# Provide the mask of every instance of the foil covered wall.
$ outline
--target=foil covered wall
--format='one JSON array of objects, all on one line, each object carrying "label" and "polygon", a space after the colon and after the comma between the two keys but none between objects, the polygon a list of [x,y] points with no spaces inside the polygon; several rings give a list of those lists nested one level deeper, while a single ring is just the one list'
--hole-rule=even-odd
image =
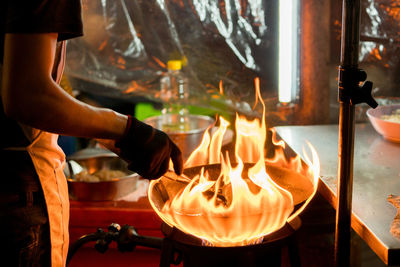
[{"label": "foil covered wall", "polygon": [[[84,37],[69,42],[68,49],[67,73],[71,79],[84,81],[102,86],[89,86],[78,90],[90,90],[100,94],[128,98],[142,95],[159,102],[159,80],[162,73],[166,71],[166,62],[171,59],[183,59],[187,65],[183,69],[190,79],[191,104],[220,109],[230,108],[245,111],[251,109],[246,100],[254,103],[254,78],[260,76],[264,95],[268,97],[276,95],[277,37],[277,2],[257,0],[228,0],[222,1],[210,0],[204,1],[194,0],[83,0]],[[222,82],[225,97],[220,96],[220,81]]]},{"label": "foil covered wall", "polygon": [[[83,11],[85,37],[69,41],[67,67],[66,72],[78,90],[125,99],[134,99],[140,96],[159,102],[159,79],[166,70],[166,62],[170,59],[183,59],[186,63],[184,70],[190,79],[190,103],[216,110],[250,112],[254,99],[254,77],[260,77],[262,93],[266,103],[276,103],[277,90],[278,42],[278,1],[264,0],[83,0]],[[362,0],[361,21],[360,67],[367,71],[369,80],[374,82],[374,95],[383,98],[400,96],[398,85],[400,78],[400,0]],[[337,102],[337,68],[340,56],[341,1],[330,0],[331,7],[325,16],[331,17],[330,49],[330,79],[329,88],[321,89],[330,91],[331,109],[334,110]],[[303,2],[302,15],[309,12]],[[222,81],[224,96],[220,95],[220,81]],[[300,88],[304,91],[310,88]],[[318,31],[312,34],[319,35]],[[311,58],[316,61],[321,59]]]},{"label": "foil covered wall", "polygon": [[385,97],[400,97],[400,89],[398,85],[400,81],[400,0],[369,0],[367,1],[362,1],[363,13],[360,32],[360,65],[369,71],[370,75],[374,76],[375,88],[375,95]]}]

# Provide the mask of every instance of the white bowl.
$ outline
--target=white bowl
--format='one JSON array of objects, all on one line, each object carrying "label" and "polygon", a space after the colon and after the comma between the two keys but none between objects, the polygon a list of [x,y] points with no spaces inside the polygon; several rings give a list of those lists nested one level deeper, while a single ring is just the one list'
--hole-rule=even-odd
[{"label": "white bowl", "polygon": [[400,123],[394,122],[389,121],[381,119],[382,115],[391,115],[394,110],[400,109],[400,103],[395,105],[379,106],[375,109],[371,108],[367,110],[367,115],[374,129],[386,139],[390,141],[396,142],[400,143]]}]

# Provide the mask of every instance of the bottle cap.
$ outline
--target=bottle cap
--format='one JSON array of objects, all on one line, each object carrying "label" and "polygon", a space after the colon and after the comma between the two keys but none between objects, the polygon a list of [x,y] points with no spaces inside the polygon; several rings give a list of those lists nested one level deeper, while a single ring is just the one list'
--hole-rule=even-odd
[{"label": "bottle cap", "polygon": [[180,70],[182,66],[182,62],[179,60],[170,60],[167,62],[167,66],[168,70]]}]

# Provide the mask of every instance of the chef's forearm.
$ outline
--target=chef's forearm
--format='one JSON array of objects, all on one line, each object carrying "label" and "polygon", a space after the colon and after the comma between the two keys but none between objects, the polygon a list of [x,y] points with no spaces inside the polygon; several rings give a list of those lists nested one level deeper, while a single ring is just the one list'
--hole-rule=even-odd
[{"label": "chef's forearm", "polygon": [[3,65],[2,96],[3,105],[6,115],[20,122],[35,128],[59,134],[86,137],[112,139],[119,139],[125,131],[127,120],[127,116],[120,114],[108,109],[92,107],[75,99],[66,93],[51,77],[57,41],[57,34],[53,33],[43,34],[6,34]]},{"label": "chef's forearm", "polygon": [[127,120],[127,116],[118,113],[110,109],[94,107],[84,103],[75,99],[65,92],[57,84],[52,81],[44,82],[39,82],[30,86],[41,87],[42,89],[39,95],[34,96],[29,93],[37,90],[26,90],[27,93],[22,95],[11,105],[15,107],[8,115],[20,122],[32,127],[59,134],[83,137],[111,139],[119,139],[125,131]]}]

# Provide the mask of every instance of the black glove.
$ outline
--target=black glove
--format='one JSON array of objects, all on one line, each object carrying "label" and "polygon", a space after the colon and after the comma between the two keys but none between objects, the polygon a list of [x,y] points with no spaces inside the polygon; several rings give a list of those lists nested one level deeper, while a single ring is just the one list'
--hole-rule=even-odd
[{"label": "black glove", "polygon": [[163,175],[168,170],[170,158],[172,160],[175,171],[178,175],[182,174],[183,165],[182,154],[180,150],[172,141],[167,134],[148,125],[130,116],[128,116],[127,128],[124,135],[120,140],[116,142],[115,146],[120,149],[120,156],[129,163],[128,168],[145,178],[150,179],[156,179]]}]

